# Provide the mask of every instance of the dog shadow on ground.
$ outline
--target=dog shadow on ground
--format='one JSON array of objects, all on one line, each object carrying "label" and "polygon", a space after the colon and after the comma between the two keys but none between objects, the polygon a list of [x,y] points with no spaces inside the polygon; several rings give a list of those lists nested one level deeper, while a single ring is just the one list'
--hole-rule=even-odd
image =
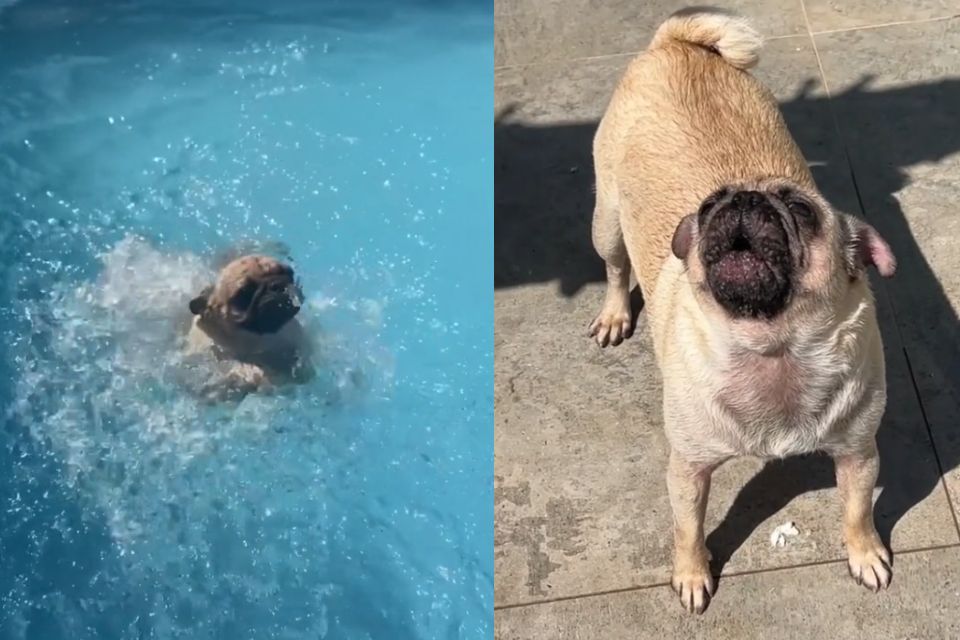
[{"label": "dog shadow on ground", "polygon": [[[878,436],[881,458],[880,495],[874,508],[878,530],[888,547],[895,524],[910,510],[939,487],[941,474],[960,466],[960,434],[952,429],[951,419],[960,413],[960,321],[942,286],[915,239],[896,194],[911,182],[906,169],[924,163],[934,163],[960,151],[960,130],[954,119],[960,107],[960,79],[872,91],[869,77],[829,98],[809,94],[809,85],[781,106],[789,127],[809,161],[821,190],[837,208],[866,217],[891,244],[899,263],[894,279],[881,283],[875,279],[886,352],[889,388],[888,410]],[[603,265],[591,246],[590,227],[594,201],[591,145],[597,122],[541,127],[515,123],[508,108],[496,118],[495,129],[495,288],[556,281],[563,295],[574,296],[586,283],[603,281]],[[770,462],[741,489],[724,519],[707,537],[716,575],[757,527],[803,493],[836,486],[831,460],[817,455]],[[954,203],[945,201],[942,215],[951,215]],[[841,510],[836,504],[838,536]],[[843,132],[838,142],[835,121]]]}]

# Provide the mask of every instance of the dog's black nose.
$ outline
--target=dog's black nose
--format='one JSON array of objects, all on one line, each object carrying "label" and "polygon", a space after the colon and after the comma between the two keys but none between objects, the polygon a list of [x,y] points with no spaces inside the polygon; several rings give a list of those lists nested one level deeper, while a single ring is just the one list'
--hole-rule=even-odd
[{"label": "dog's black nose", "polygon": [[735,208],[742,211],[754,209],[764,201],[764,198],[762,194],[756,191],[740,191],[733,196],[731,203]]}]

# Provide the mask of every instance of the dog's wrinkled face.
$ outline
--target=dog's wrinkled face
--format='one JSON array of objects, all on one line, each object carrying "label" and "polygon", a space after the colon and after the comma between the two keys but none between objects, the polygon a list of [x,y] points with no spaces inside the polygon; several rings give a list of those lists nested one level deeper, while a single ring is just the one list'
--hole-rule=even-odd
[{"label": "dog's wrinkled face", "polygon": [[706,272],[706,282],[714,298],[733,317],[771,318],[777,315],[786,307],[796,286],[796,277],[806,266],[808,246],[819,230],[820,224],[816,207],[792,189],[785,187],[776,192],[724,189],[705,202],[697,214],[701,238],[698,249]]},{"label": "dog's wrinkled face", "polygon": [[843,278],[853,280],[860,278],[867,264],[875,264],[882,275],[892,275],[895,265],[892,252],[872,226],[835,212],[817,193],[782,180],[766,180],[751,184],[732,185],[718,190],[703,201],[698,212],[683,219],[673,237],[673,253],[685,261],[694,281],[733,319],[769,320],[782,314],[795,299],[815,295],[828,295]]},{"label": "dog's wrinkled face", "polygon": [[274,334],[296,316],[301,306],[302,294],[294,279],[293,269],[280,261],[266,256],[248,255],[233,260],[222,269],[215,284],[205,290],[190,302],[190,311],[206,322],[225,330],[240,329],[259,334]]}]

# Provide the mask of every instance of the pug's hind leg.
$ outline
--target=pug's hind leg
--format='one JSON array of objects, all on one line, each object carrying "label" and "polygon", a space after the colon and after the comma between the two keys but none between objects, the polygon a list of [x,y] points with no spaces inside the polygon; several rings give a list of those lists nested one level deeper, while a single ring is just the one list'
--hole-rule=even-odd
[{"label": "pug's hind leg", "polygon": [[632,335],[633,327],[629,289],[631,267],[620,224],[618,207],[612,205],[602,189],[598,185],[597,199],[592,226],[592,236],[595,249],[605,262],[607,283],[605,301],[599,314],[589,326],[589,335],[594,337],[601,347],[605,347],[609,344],[616,345]]},{"label": "pug's hind leg", "polygon": [[872,496],[879,470],[879,457],[873,442],[868,450],[861,453],[834,457],[838,488],[843,504],[843,534],[848,553],[848,569],[855,580],[873,591],[888,587],[892,576],[890,554],[879,537],[874,525]]},{"label": "pug's hind leg", "polygon": [[667,476],[668,490],[673,514],[675,543],[672,587],[679,597],[682,605],[689,612],[703,613],[714,591],[714,584],[709,565],[711,555],[705,545],[704,532],[704,520],[712,473],[717,465],[696,465],[688,463],[672,451]]}]

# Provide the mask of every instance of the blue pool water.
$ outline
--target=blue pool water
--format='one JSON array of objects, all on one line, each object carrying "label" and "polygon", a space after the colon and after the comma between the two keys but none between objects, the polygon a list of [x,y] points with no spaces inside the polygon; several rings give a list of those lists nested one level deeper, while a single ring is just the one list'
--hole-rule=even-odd
[{"label": "blue pool water", "polygon": [[[211,639],[482,638],[492,636],[492,122],[492,7],[488,3],[368,0],[64,2],[24,0],[0,3],[0,395],[4,413],[0,462],[0,639]],[[207,282],[215,253],[246,241],[284,243],[306,291],[303,319],[322,348],[322,376],[283,397],[248,397],[236,408],[201,406],[177,385],[177,326],[189,297]]]}]

